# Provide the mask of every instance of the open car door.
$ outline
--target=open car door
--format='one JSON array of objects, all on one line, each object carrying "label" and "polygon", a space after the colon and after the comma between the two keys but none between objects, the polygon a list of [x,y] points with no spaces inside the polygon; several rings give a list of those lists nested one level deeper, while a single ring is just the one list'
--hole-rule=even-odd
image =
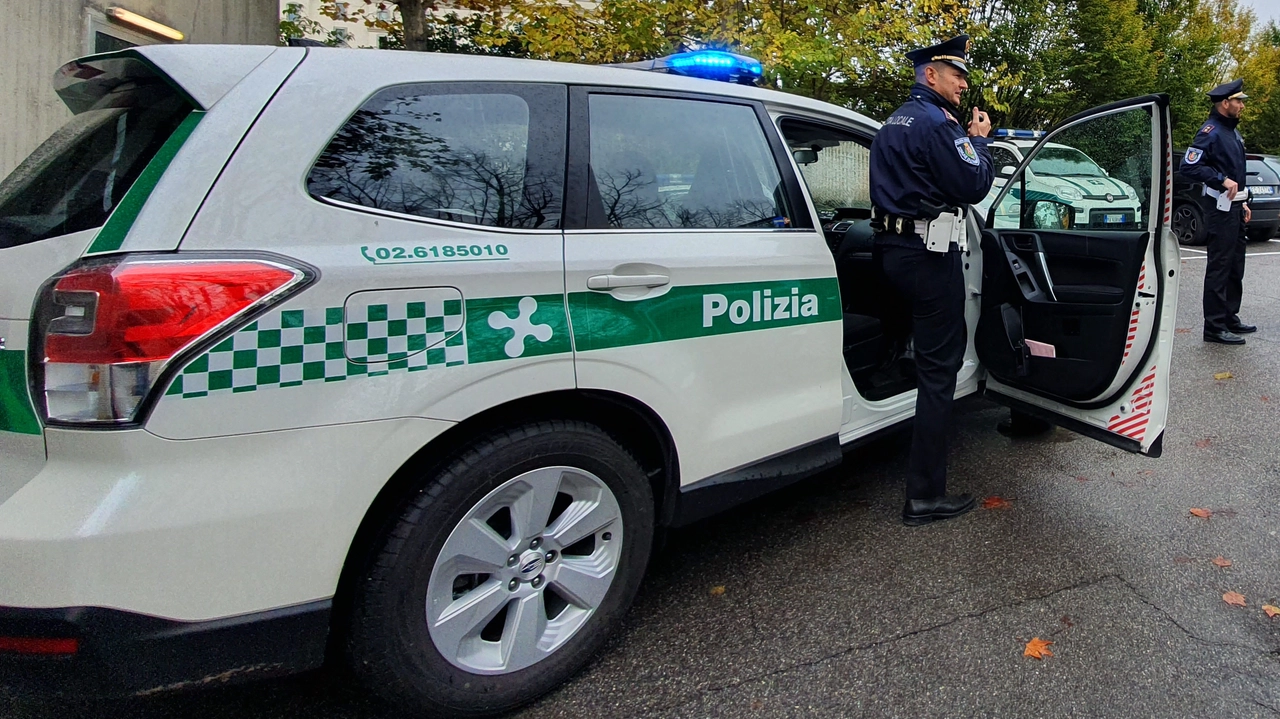
[{"label": "open car door", "polygon": [[1170,227],[1172,166],[1168,96],[1152,95],[1111,104],[1076,115],[1052,130],[1031,151],[989,209],[982,244],[983,263],[982,312],[974,337],[978,355],[987,372],[985,393],[1000,403],[1126,450],[1159,457],[1168,404],[1168,384],[1176,313],[1179,251]]}]

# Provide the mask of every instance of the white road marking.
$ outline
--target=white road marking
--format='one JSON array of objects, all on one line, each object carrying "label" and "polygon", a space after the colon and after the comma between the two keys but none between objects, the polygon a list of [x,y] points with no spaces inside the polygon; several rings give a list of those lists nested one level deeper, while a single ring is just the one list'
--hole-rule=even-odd
[{"label": "white road marking", "polygon": [[[1247,253],[1246,258],[1269,256],[1280,256],[1280,252],[1257,252],[1253,253]],[[1181,256],[1182,261],[1207,259],[1207,255],[1194,255],[1190,256]]]}]

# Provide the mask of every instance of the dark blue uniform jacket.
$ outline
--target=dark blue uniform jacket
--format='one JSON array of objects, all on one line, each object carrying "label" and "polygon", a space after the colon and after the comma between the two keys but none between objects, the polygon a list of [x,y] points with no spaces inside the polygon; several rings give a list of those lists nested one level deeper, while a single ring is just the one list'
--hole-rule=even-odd
[{"label": "dark blue uniform jacket", "polygon": [[[880,211],[906,217],[921,218],[921,201],[952,207],[977,203],[987,195],[993,183],[994,171],[988,138],[970,138],[957,117],[958,110],[927,86],[916,84],[912,86],[910,99],[890,116],[877,134],[871,146],[870,182],[871,200]],[[920,241],[903,238],[904,245],[919,246]],[[882,235],[876,241],[898,243],[892,238]]]},{"label": "dark blue uniform jacket", "polygon": [[1188,181],[1204,183],[1214,190],[1223,190],[1223,180],[1229,178],[1238,183],[1242,191],[1246,185],[1246,156],[1242,139],[1237,129],[1238,120],[1225,117],[1214,111],[1197,134],[1192,144],[1187,150],[1179,171]]}]

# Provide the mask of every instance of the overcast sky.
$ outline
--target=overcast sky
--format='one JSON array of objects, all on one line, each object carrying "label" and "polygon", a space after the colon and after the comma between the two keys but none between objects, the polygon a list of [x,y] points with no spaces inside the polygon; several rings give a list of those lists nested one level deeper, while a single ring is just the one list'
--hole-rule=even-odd
[{"label": "overcast sky", "polygon": [[1246,5],[1252,7],[1255,11],[1260,24],[1264,24],[1269,20],[1275,20],[1280,23],[1280,0],[1242,0],[1242,5]]}]

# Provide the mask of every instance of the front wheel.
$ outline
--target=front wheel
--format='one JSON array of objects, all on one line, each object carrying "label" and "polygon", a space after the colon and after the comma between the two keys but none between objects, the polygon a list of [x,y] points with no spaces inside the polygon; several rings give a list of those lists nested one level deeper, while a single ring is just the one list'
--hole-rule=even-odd
[{"label": "front wheel", "polygon": [[557,421],[532,424],[495,434],[470,447],[434,476],[427,477],[388,532],[355,593],[348,644],[349,659],[357,675],[377,693],[410,710],[432,716],[477,717],[509,710],[550,690],[576,672],[598,650],[631,603],[647,565],[654,529],[654,504],[647,476],[633,457],[602,430],[586,423]]}]

